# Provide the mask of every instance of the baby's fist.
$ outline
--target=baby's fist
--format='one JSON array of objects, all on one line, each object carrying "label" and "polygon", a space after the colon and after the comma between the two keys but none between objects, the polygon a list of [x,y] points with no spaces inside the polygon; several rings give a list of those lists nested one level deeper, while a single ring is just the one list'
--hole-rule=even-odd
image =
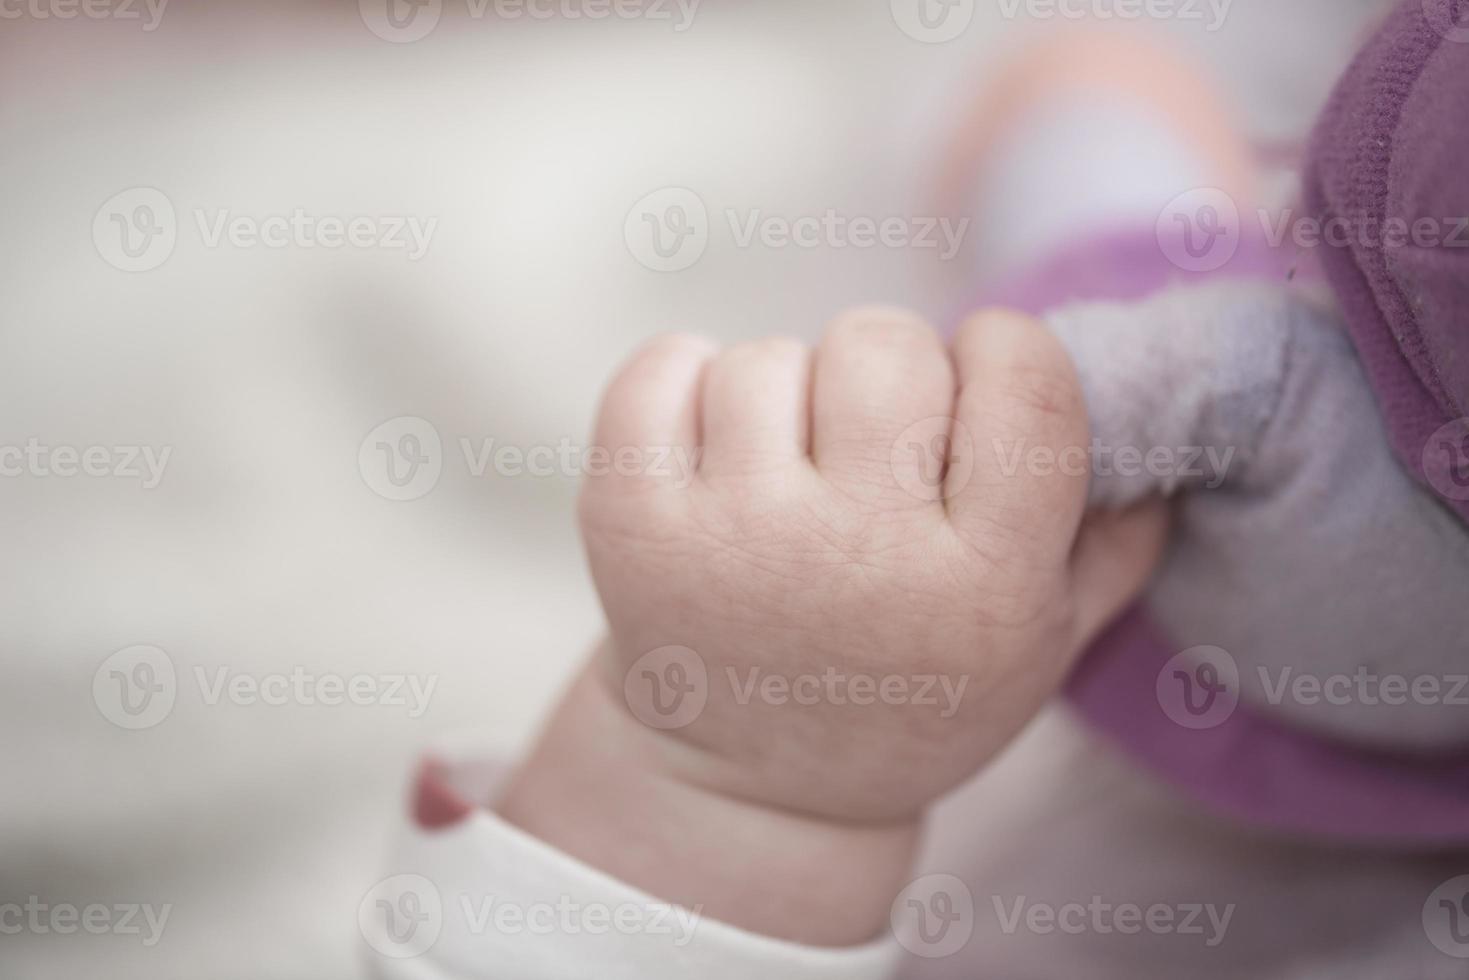
[{"label": "baby's fist", "polygon": [[612,632],[599,677],[634,717],[659,733],[665,765],[681,779],[739,798],[827,818],[870,823],[910,818],[984,764],[1029,720],[1060,683],[1079,649],[1141,585],[1155,558],[1162,523],[1152,514],[1082,527],[1087,479],[1068,467],[1014,466],[1089,442],[1085,407],[1068,355],[1039,322],[997,311],[971,318],[947,351],[938,334],[914,316],[890,309],[865,309],[838,319],[814,352],[798,342],[772,338],[719,350],[687,336],[659,339],[637,354],[612,383],[601,411],[595,443],[607,452],[582,496],[581,527]]}]

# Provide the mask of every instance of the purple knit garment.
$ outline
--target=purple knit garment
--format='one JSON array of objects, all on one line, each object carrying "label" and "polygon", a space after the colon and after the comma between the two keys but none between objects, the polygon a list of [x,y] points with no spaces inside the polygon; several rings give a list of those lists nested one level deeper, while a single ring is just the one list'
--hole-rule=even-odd
[{"label": "purple knit garment", "polygon": [[[1469,325],[1469,0],[1406,0],[1394,12],[1338,84],[1315,129],[1305,176],[1306,204],[1315,215],[1366,231],[1344,247],[1322,247],[1320,259],[1386,420],[1394,452],[1409,471],[1436,490],[1448,506],[1469,522]],[[1420,222],[1429,236],[1390,248],[1371,243],[1393,221],[1411,227]]]},{"label": "purple knit garment", "polygon": [[[1408,470],[1434,488],[1449,507],[1469,521],[1469,425],[1456,425],[1469,407],[1469,248],[1381,247],[1365,237],[1304,255],[1273,248],[1245,227],[1240,249],[1225,268],[1206,274],[1182,273],[1171,263],[1155,229],[1135,227],[1074,243],[979,299],[1036,313],[1078,300],[1135,300],[1175,283],[1229,278],[1282,281],[1295,268],[1324,275],[1340,299],[1343,316],[1383,412],[1395,452]],[[1436,760],[1378,753],[1314,736],[1241,707],[1223,724],[1208,730],[1185,730],[1167,718],[1156,698],[1156,677],[1177,649],[1138,606],[1125,615],[1088,652],[1066,692],[1082,716],[1146,767],[1195,800],[1237,819],[1275,829],[1337,838],[1412,845],[1459,844],[1469,839],[1469,761],[1461,751]],[[1405,0],[1355,61],[1333,95],[1313,138],[1306,176],[1308,209],[1321,219],[1348,218],[1353,229],[1383,229],[1389,218],[1436,219],[1443,237],[1456,235],[1457,216],[1469,217],[1469,18],[1469,0]]]}]

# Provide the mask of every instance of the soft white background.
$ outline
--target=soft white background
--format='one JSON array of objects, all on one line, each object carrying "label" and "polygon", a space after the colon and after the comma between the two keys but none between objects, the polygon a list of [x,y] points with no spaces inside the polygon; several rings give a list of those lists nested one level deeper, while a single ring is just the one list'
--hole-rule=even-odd
[{"label": "soft white background", "polygon": [[[173,903],[163,942],[143,950],[134,937],[0,936],[0,974],[9,977],[342,977],[359,970],[355,905],[375,879],[415,756],[434,740],[465,729],[507,755],[522,745],[563,677],[597,635],[599,613],[577,549],[573,479],[469,478],[458,439],[529,446],[585,437],[599,387],[622,355],[656,331],[689,328],[732,340],[776,331],[813,337],[830,314],[858,301],[902,302],[942,319],[962,296],[969,274],[902,251],[737,250],[722,229],[693,270],[662,276],[640,267],[623,244],[623,220],[635,200],[667,184],[694,188],[715,212],[922,214],[947,120],[1004,53],[1044,26],[1004,20],[989,2],[961,40],[935,48],[898,32],[885,0],[802,3],[706,1],[685,34],[665,22],[551,23],[467,19],[454,1],[432,36],[411,45],[387,44],[366,30],[355,5],[173,3],[152,34],[133,22],[0,20],[0,442],[172,446],[163,486],[149,492],[126,480],[0,479],[0,901]],[[1361,27],[1366,3],[1236,0],[1223,32],[1159,24],[1229,88],[1259,138],[1292,138],[1307,121]],[[193,209],[261,216],[302,207],[316,215],[398,214],[440,219],[428,256],[414,264],[399,252],[204,248]],[[205,705],[193,668],[238,672],[425,673],[439,678],[429,712],[416,721],[395,707]],[[404,414],[432,420],[446,444],[444,479],[426,499],[394,504],[374,495],[358,471],[358,443],[379,422]],[[112,194],[137,185],[162,189],[181,214],[178,249],[159,270],[129,275],[106,265],[91,240],[93,214]],[[179,670],[178,704],[163,724],[135,733],[113,726],[92,703],[92,675],[111,652],[137,643],[163,647]]]}]

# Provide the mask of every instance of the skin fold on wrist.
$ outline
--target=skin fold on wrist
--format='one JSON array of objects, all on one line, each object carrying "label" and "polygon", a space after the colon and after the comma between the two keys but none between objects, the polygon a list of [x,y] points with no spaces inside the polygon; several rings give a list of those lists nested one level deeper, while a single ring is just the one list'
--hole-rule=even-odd
[{"label": "skin fold on wrist", "polygon": [[577,678],[553,714],[535,748],[511,782],[497,809],[504,818],[570,855],[660,899],[695,910],[699,915],[774,938],[824,947],[847,947],[873,940],[886,928],[891,903],[908,879],[920,833],[919,820],[879,825],[844,824],[740,800],[677,777],[662,763],[667,735],[643,726],[596,675],[596,663]]}]

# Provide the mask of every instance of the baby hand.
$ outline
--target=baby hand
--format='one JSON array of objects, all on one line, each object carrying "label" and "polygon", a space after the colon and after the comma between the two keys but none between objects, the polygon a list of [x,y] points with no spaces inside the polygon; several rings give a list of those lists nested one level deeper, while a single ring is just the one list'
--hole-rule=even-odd
[{"label": "baby hand", "polygon": [[839,318],[814,352],[791,340],[762,340],[719,351],[697,338],[664,337],[638,353],[613,381],[602,407],[595,443],[607,453],[583,492],[580,517],[593,574],[610,624],[610,638],[566,698],[499,806],[503,815],[559,847],[647,891],[757,932],[836,946],[873,936],[908,872],[922,812],[936,798],[970,776],[1006,744],[1057,688],[1081,647],[1142,587],[1160,548],[1164,520],[1154,508],[1082,524],[1087,479],[1064,467],[1009,467],[1011,443],[1056,451],[1088,444],[1088,421],[1072,365],[1061,346],[1037,322],[1007,312],[978,315],[960,330],[949,351],[931,327],[903,312],[871,308]]},{"label": "baby hand", "polygon": [[1058,687],[1078,651],[1140,586],[1151,565],[1151,551],[1118,554],[1114,527],[1078,538],[1086,492],[1086,476],[1006,468],[1005,442],[1063,450],[1090,440],[1083,399],[1068,355],[1042,326],[1018,315],[990,312],[965,324],[948,352],[934,329],[900,310],[867,309],[839,318],[814,352],[789,339],[760,340],[717,352],[702,341],[674,336],[654,342],[625,366],[605,397],[595,442],[612,452],[636,446],[651,463],[667,448],[669,465],[613,468],[586,484],[580,515],[592,569],[612,630],[601,678],[611,694],[667,739],[666,763],[680,778],[742,799],[841,821],[889,822],[912,817],[974,772],[1012,738]]}]

